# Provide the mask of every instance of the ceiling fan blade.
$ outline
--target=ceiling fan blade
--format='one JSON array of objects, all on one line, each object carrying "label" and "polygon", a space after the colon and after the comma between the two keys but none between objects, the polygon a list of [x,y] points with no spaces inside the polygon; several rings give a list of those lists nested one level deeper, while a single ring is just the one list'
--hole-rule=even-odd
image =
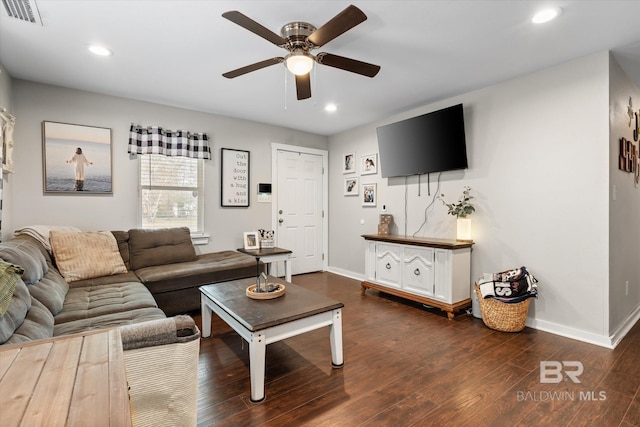
[{"label": "ceiling fan blade", "polygon": [[359,24],[367,19],[366,15],[358,8],[356,6],[350,5],[345,9],[310,35],[307,40],[312,43],[317,47],[322,46],[352,28]]},{"label": "ceiling fan blade", "polygon": [[223,17],[229,20],[263,38],[278,46],[283,47],[287,45],[288,41],[250,18],[238,11],[229,11],[222,14]]},{"label": "ceiling fan blade", "polygon": [[341,69],[369,77],[375,77],[381,68],[380,66],[356,60],[328,53],[319,53],[316,57],[316,61],[321,64]]},{"label": "ceiling fan blade", "polygon": [[310,74],[312,73],[308,73],[304,75],[296,75],[296,79],[297,99],[300,100],[307,99],[311,97],[311,93]]},{"label": "ceiling fan blade", "polygon": [[245,74],[254,71],[273,65],[283,62],[285,58],[279,57],[275,57],[259,62],[227,72],[221,75],[227,78],[231,79]]}]

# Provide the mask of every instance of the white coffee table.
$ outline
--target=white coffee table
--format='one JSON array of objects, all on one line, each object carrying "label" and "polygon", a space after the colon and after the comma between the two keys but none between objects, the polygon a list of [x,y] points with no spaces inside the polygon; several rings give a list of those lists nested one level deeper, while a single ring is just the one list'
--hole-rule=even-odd
[{"label": "white coffee table", "polygon": [[343,366],[342,327],[341,315],[343,304],[327,297],[270,276],[268,281],[285,284],[287,290],[283,296],[268,300],[255,300],[246,296],[246,288],[256,283],[256,279],[252,278],[207,285],[200,287],[202,311],[202,338],[211,337],[211,327],[212,313],[215,313],[242,337],[249,345],[251,392],[251,402],[259,402],[265,399],[265,389],[264,385],[266,361],[266,345],[329,325],[329,332],[332,366],[339,368]]}]

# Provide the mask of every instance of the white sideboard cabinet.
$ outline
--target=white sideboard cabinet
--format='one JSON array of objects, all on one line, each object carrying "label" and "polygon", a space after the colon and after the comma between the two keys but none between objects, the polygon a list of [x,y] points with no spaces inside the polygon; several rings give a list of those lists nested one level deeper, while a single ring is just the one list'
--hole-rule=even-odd
[{"label": "white sideboard cabinet", "polygon": [[472,242],[431,238],[414,238],[392,235],[362,235],[366,242],[366,255],[365,268],[366,280],[362,282],[362,295],[369,288],[436,307],[447,312],[449,319],[453,319],[455,313],[471,305],[471,274],[470,270]]}]

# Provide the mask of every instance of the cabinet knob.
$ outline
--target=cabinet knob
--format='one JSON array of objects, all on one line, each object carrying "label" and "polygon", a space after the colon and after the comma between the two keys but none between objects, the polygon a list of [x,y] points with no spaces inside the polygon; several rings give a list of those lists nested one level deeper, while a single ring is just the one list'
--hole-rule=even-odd
[{"label": "cabinet knob", "polygon": [[418,275],[420,275],[420,271],[417,267],[414,271],[414,275],[420,276]]},{"label": "cabinet knob", "polygon": [[385,269],[391,269],[391,267],[390,263],[387,263],[385,267],[387,268]]}]

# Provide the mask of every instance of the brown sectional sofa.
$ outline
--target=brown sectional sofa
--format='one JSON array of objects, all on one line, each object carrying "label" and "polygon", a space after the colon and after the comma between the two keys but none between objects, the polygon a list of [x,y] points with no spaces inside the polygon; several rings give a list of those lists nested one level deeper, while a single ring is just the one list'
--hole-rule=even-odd
[{"label": "brown sectional sofa", "polygon": [[172,228],[159,230],[145,230],[113,231],[120,253],[127,269],[126,273],[92,278],[67,283],[58,269],[53,257],[40,241],[28,235],[19,235],[10,241],[0,243],[0,259],[23,269],[7,311],[0,318],[0,344],[16,343],[97,329],[134,324],[198,310],[200,306],[199,285],[253,276],[256,272],[255,258],[233,251],[227,251],[197,255],[191,241],[188,228]]}]

